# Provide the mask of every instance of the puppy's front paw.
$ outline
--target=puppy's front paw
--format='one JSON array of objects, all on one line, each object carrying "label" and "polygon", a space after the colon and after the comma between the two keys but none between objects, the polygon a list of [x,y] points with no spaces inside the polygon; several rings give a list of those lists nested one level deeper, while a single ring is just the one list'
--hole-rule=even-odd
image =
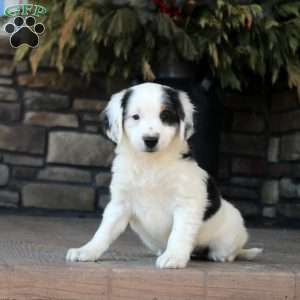
[{"label": "puppy's front paw", "polygon": [[96,261],[100,257],[99,253],[98,253],[95,251],[85,247],[80,247],[82,248],[75,248],[69,249],[66,255],[66,260],[69,261],[75,262],[76,261]]},{"label": "puppy's front paw", "polygon": [[156,265],[159,268],[185,268],[189,260],[189,256],[179,255],[175,253],[167,252],[167,251],[157,258]]}]

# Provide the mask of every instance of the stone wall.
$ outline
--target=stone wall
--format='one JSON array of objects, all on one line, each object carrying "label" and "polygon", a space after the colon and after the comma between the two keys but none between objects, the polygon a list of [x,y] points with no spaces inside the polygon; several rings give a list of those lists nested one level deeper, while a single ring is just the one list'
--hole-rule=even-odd
[{"label": "stone wall", "polygon": [[[80,79],[68,73],[57,81],[57,74],[51,70],[43,68],[36,78],[32,77],[28,66],[25,62],[12,69],[12,48],[3,45],[3,40],[0,44],[0,207],[25,208],[37,208],[92,211],[105,206],[109,198],[108,187],[110,180],[109,168],[113,154],[113,145],[100,135],[99,114],[106,103],[107,97],[98,84],[96,93],[84,87]],[[271,112],[266,119],[264,101],[258,97],[232,96],[224,98],[225,112],[225,119],[220,152],[220,165],[219,180],[224,196],[237,205],[246,217],[274,221],[300,218],[300,107],[297,91],[274,93],[272,103]],[[80,92],[79,86],[83,88]]]},{"label": "stone wall", "polygon": [[300,218],[300,97],[298,90],[274,92],[267,115],[264,100],[258,97],[235,96],[225,97],[225,114],[224,131],[222,135],[221,152],[220,181],[222,185],[223,194],[238,206],[246,216],[260,218],[266,221],[281,222],[294,220],[298,223]]},{"label": "stone wall", "polygon": [[[19,208],[38,208],[94,211],[109,200],[108,187],[110,180],[110,166],[113,155],[113,145],[99,133],[100,126],[99,114],[106,104],[107,97],[98,98],[81,96],[77,86],[85,87],[76,76],[67,75],[57,81],[57,73],[45,68],[35,79],[31,74],[27,63],[20,64],[12,69],[12,50],[5,41],[1,39],[0,44],[0,207]],[[87,87],[82,94],[87,95],[92,94]]]}]

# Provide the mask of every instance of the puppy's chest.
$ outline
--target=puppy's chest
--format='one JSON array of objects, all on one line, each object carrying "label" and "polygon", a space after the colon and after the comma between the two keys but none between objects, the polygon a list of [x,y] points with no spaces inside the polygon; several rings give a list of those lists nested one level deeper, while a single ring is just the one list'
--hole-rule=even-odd
[{"label": "puppy's chest", "polygon": [[149,206],[154,208],[159,207],[163,207],[165,206],[170,207],[174,201],[173,201],[176,194],[176,184],[166,177],[154,174],[145,173],[144,175],[134,176],[129,184],[126,192],[130,195],[130,198],[133,206]]},{"label": "puppy's chest", "polygon": [[137,184],[128,191],[128,199],[131,205],[132,213],[130,223],[133,229],[145,240],[145,233],[150,239],[159,243],[160,247],[164,247],[164,243],[169,235],[170,233],[173,220],[173,213],[175,202],[175,194],[171,185],[167,183],[159,187],[154,183],[152,182],[147,185],[140,184],[142,185]]},{"label": "puppy's chest", "polygon": [[151,222],[152,226],[157,222],[157,224],[161,224],[163,219],[169,224],[169,218],[172,218],[173,209],[176,203],[176,183],[162,173],[158,174],[155,172],[148,171],[143,174],[133,174],[130,181],[127,186],[126,191],[126,198],[130,203],[134,217],[142,223]]}]

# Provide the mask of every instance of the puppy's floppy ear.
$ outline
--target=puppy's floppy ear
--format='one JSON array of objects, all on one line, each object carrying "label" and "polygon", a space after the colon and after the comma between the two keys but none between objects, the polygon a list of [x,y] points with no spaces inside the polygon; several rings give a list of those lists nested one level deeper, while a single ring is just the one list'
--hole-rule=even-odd
[{"label": "puppy's floppy ear", "polygon": [[110,139],[117,144],[121,141],[123,133],[123,120],[125,113],[126,105],[131,93],[131,89],[127,89],[112,95],[109,101],[107,106],[101,115],[101,119],[103,124],[104,130],[109,139]]},{"label": "puppy's floppy ear", "polygon": [[191,137],[194,132],[194,123],[193,119],[194,111],[194,107],[189,97],[185,92],[181,91],[179,91],[179,95],[178,96],[182,109],[183,113],[183,116],[184,117],[180,118],[180,127],[179,131],[180,137],[183,140],[187,140]]}]

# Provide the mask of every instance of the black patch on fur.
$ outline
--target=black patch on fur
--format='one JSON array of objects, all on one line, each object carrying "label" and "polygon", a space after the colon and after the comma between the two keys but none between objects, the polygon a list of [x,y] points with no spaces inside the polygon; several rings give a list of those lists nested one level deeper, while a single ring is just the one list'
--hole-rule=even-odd
[{"label": "black patch on fur", "polygon": [[191,152],[186,152],[188,153],[182,153],[182,159],[186,159],[191,160],[193,159],[192,154]]},{"label": "black patch on fur", "polygon": [[201,247],[196,247],[193,251],[190,258],[195,261],[206,261],[208,260],[209,248],[207,247],[199,248]]},{"label": "black patch on fur", "polygon": [[110,129],[109,119],[108,121],[108,116],[105,114],[107,113],[105,113],[102,120],[103,128],[106,132],[107,131]]},{"label": "black patch on fur", "polygon": [[182,159],[191,160],[195,160],[195,155],[191,144],[189,142],[188,145],[188,151],[186,153],[182,153],[181,156]]},{"label": "black patch on fur", "polygon": [[176,112],[171,108],[167,108],[160,113],[160,118],[163,123],[171,126],[179,124],[179,118]]},{"label": "black patch on fur", "polygon": [[107,114],[106,115],[106,111],[103,111],[100,115],[100,124],[101,124],[100,128],[100,132],[103,136],[107,138],[107,132],[110,128],[110,125]]},{"label": "black patch on fur", "polygon": [[208,205],[205,212],[204,217],[204,221],[208,219],[214,215],[219,209],[221,205],[221,195],[214,179],[210,176],[209,176],[207,180],[207,191]]},{"label": "black patch on fur", "polygon": [[180,120],[184,120],[185,115],[184,114],[183,108],[179,99],[179,91],[176,90],[171,88],[165,87],[164,92],[166,96],[165,104],[166,108],[165,110],[161,112],[160,117],[163,123],[164,123],[171,126],[179,124]]},{"label": "black patch on fur", "polygon": [[128,89],[123,96],[121,100],[122,117],[122,121],[124,125],[124,122],[127,110],[128,101],[131,96],[133,92],[133,90],[132,89]]}]

